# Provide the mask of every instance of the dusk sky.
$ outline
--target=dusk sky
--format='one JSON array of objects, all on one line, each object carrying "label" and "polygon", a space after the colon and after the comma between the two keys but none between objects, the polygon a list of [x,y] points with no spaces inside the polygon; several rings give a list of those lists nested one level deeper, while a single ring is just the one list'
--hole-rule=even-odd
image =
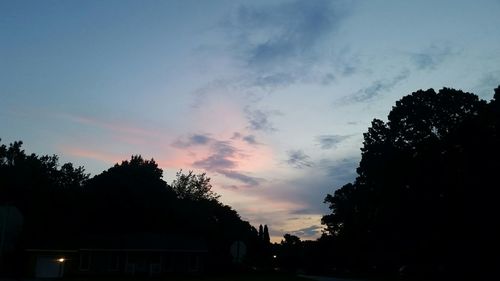
[{"label": "dusk sky", "polygon": [[164,171],[164,179],[170,183],[179,169],[206,172],[212,179],[215,191],[222,195],[222,202],[231,206],[254,225],[268,224],[273,241],[279,241],[285,232],[312,240],[321,234],[320,218],[329,211],[323,201],[326,194],[353,180],[359,160],[363,134],[373,118],[385,119],[397,99],[419,89],[450,87],[472,92],[487,100],[491,99],[494,88],[500,84],[500,0],[457,1],[408,1],[395,0],[351,1],[128,1],[124,0],[76,1],[0,1],[0,137],[4,143],[22,139],[26,151],[41,154],[58,154],[61,161],[84,166],[93,176],[134,154],[155,159]]}]

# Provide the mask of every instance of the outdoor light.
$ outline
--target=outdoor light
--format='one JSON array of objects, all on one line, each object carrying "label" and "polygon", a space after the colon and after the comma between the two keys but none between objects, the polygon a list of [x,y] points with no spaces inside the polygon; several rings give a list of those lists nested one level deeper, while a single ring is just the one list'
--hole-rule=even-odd
[{"label": "outdoor light", "polygon": [[65,260],[65,258],[60,258],[56,260],[60,263],[63,263]]},{"label": "outdoor light", "polygon": [[277,258],[277,255],[273,255],[273,258]]}]

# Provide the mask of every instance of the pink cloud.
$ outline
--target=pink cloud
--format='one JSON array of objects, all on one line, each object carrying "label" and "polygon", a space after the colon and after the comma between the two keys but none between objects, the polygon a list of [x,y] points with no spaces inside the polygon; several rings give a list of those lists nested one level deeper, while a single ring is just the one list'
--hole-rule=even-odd
[{"label": "pink cloud", "polygon": [[122,121],[112,121],[94,118],[92,117],[71,115],[65,114],[67,118],[68,116],[72,120],[79,123],[98,127],[109,130],[115,132],[134,135],[152,137],[160,135],[156,131],[144,129],[143,127],[136,126],[132,126],[129,124]]},{"label": "pink cloud", "polygon": [[98,151],[81,148],[75,147],[62,147],[61,149],[63,153],[69,155],[77,157],[92,159],[98,160],[104,162],[112,164],[121,162],[121,161],[126,159],[127,158],[123,158],[123,155],[113,154],[105,152]]}]

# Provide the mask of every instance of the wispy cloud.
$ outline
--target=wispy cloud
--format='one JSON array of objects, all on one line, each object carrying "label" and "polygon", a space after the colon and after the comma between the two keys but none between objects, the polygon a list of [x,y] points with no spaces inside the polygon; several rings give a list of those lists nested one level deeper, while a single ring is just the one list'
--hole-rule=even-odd
[{"label": "wispy cloud", "polygon": [[278,72],[276,73],[266,74],[258,76],[253,80],[251,82],[252,85],[259,85],[260,87],[267,88],[274,88],[282,86],[285,86],[293,83],[298,79],[296,75],[297,74],[291,73],[282,72]]},{"label": "wispy cloud", "polygon": [[[189,149],[201,148],[208,149],[208,155],[191,163],[191,167],[202,169],[209,172],[217,173],[224,176],[229,179],[235,180],[243,184],[244,187],[250,187],[257,186],[264,180],[257,177],[253,177],[243,172],[238,170],[241,163],[246,157],[245,153],[233,143],[238,140],[248,145],[256,145],[258,143],[253,135],[244,135],[236,131],[229,140],[222,140],[212,137],[208,134],[193,134],[177,139],[171,146],[183,150],[188,150],[188,153],[193,154]],[[237,185],[222,185],[231,189],[238,189]]]},{"label": "wispy cloud", "polygon": [[246,58],[249,65],[281,65],[298,56],[312,56],[316,44],[329,35],[338,27],[340,20],[345,16],[345,11],[338,1],[317,0],[319,1],[297,1],[257,7],[241,6],[230,20],[231,31],[241,40],[248,43],[249,47],[246,51]]},{"label": "wispy cloud", "polygon": [[399,83],[403,81],[409,77],[410,73],[408,70],[403,70],[397,75],[391,79],[384,79],[375,81],[369,86],[360,90],[349,96],[345,97],[341,100],[341,103],[347,103],[364,102],[370,100],[384,92],[387,92],[391,90]]},{"label": "wispy cloud", "polygon": [[193,164],[194,167],[204,169],[208,171],[217,171],[235,168],[237,163],[232,159],[237,151],[238,150],[228,142],[222,141],[214,141],[211,145],[211,155],[202,160],[196,161]]},{"label": "wispy cloud", "polygon": [[205,145],[209,144],[209,143],[214,140],[208,135],[210,134],[193,134],[185,138],[181,139],[177,139],[173,144],[172,142],[172,146],[179,148],[185,148],[197,145]]},{"label": "wispy cloud", "polygon": [[243,137],[243,140],[249,144],[255,145],[260,144],[257,141],[255,136],[253,135],[248,135]]},{"label": "wispy cloud", "polygon": [[340,143],[344,140],[350,137],[351,136],[341,135],[321,135],[316,137],[316,139],[321,149],[329,149],[334,148]]},{"label": "wispy cloud", "polygon": [[130,122],[105,119],[100,119],[93,117],[78,115],[74,115],[63,113],[60,115],[75,122],[86,125],[97,127],[117,133],[145,136],[151,137],[158,136],[157,132],[153,130],[148,130],[142,127],[138,126],[133,126],[129,124]]},{"label": "wispy cloud", "polygon": [[238,132],[235,132],[232,137],[231,139],[236,140],[242,140],[248,144],[252,145],[256,145],[260,144],[257,140],[255,136],[256,135],[244,135]]},{"label": "wispy cloud", "polygon": [[217,172],[231,179],[234,179],[239,181],[251,187],[260,185],[260,183],[264,180],[256,177],[252,177],[244,174],[243,173],[232,170],[219,170]]},{"label": "wispy cloud", "polygon": [[245,110],[246,116],[249,123],[248,128],[252,130],[259,131],[272,132],[277,130],[272,123],[270,117],[274,115],[281,115],[281,113],[277,111],[269,111],[257,109],[256,110],[252,110],[247,107]]},{"label": "wispy cloud", "polygon": [[291,150],[287,152],[288,154],[288,159],[285,161],[292,167],[300,169],[313,166],[313,162],[311,161],[309,156],[305,154],[302,150]]},{"label": "wispy cloud", "polygon": [[323,228],[322,226],[318,225],[313,225],[308,227],[299,229],[299,230],[292,231],[291,234],[296,235],[300,237],[306,238],[310,238],[312,237],[316,238],[320,233]]},{"label": "wispy cloud", "polygon": [[93,159],[97,160],[111,164],[115,163],[119,163],[120,161],[124,160],[124,155],[114,154],[107,152],[100,151],[88,149],[78,147],[66,146],[61,147],[62,152],[68,155],[85,158],[89,159]]},{"label": "wispy cloud", "polygon": [[318,211],[310,208],[303,208],[301,209],[292,210],[290,213],[290,214],[299,215],[316,214],[318,213]]},{"label": "wispy cloud", "polygon": [[435,67],[444,62],[452,53],[452,49],[448,46],[441,47],[439,46],[432,46],[420,52],[411,55],[411,59],[417,69],[422,70],[431,70],[437,68]]},{"label": "wispy cloud", "polygon": [[348,12],[350,7],[346,1],[336,1],[319,0],[315,1],[297,1],[265,5],[242,5],[223,22],[223,28],[233,43],[231,50],[235,53],[235,57],[242,62],[244,66],[252,71],[250,80],[252,84],[263,87],[269,87],[282,86],[294,83],[298,78],[310,73],[313,66],[323,62],[325,43],[329,42]]},{"label": "wispy cloud", "polygon": [[318,166],[322,169],[326,171],[327,177],[332,183],[332,187],[337,188],[341,187],[341,186],[350,182],[355,179],[356,174],[356,170],[359,165],[359,156],[354,156],[356,157],[345,158],[338,160],[332,161],[334,160],[324,159],[320,160]]}]

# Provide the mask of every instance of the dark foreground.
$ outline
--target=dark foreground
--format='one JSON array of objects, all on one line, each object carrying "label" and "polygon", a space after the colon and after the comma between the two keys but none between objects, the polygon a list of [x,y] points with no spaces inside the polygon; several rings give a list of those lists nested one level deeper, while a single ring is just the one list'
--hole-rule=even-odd
[{"label": "dark foreground", "polygon": [[[306,277],[297,276],[293,274],[279,273],[245,273],[243,274],[229,274],[206,276],[175,276],[160,278],[150,278],[146,277],[142,278],[117,278],[95,277],[62,278],[60,279],[49,279],[49,280],[72,281],[168,281],[239,281],[311,281],[316,280]],[[4,278],[0,277],[0,281],[23,281],[46,280],[48,279],[42,279],[28,278],[24,279],[12,278]]]}]

